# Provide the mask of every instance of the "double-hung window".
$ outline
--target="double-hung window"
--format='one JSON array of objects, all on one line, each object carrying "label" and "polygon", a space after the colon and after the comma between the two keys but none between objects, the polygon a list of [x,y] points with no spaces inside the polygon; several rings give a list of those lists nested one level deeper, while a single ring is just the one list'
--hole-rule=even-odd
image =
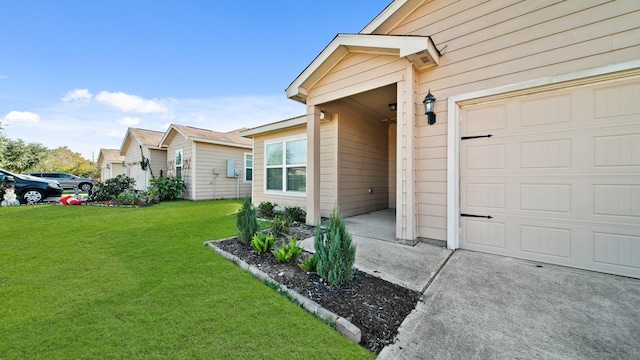
[{"label": "double-hung window", "polygon": [[293,192],[306,192],[306,169],[307,153],[306,138],[265,143],[266,172],[266,190],[272,191]]},{"label": "double-hung window", "polygon": [[175,173],[176,177],[181,178],[182,178],[183,157],[183,149],[177,149],[175,152]]},{"label": "double-hung window", "polygon": [[244,181],[247,182],[252,181],[253,167],[252,154],[248,153],[244,153],[244,169],[245,167],[244,176],[245,174]]}]

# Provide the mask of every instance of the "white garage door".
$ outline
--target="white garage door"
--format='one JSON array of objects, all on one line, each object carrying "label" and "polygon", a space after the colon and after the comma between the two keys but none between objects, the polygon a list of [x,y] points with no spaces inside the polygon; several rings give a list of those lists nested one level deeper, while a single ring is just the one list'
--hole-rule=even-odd
[{"label": "white garage door", "polygon": [[622,275],[640,278],[640,79],[636,78],[557,91],[462,107],[460,165],[461,247],[474,250]]}]

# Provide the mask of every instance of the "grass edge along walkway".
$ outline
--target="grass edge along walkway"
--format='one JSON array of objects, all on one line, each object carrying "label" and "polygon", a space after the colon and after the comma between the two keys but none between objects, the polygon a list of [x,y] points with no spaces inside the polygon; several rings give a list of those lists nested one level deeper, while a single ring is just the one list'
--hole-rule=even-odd
[{"label": "grass edge along walkway", "polygon": [[146,208],[123,208],[47,205],[0,208],[0,359],[120,358],[313,359],[373,359],[376,355],[353,343],[313,316],[202,244],[206,241],[235,235],[235,214],[241,203],[238,199],[200,202],[177,201]]}]

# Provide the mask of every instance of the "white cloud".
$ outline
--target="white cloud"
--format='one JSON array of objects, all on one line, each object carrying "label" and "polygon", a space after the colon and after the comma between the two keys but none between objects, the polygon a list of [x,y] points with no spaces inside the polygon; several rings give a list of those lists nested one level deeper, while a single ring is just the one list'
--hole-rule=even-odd
[{"label": "white cloud", "polygon": [[7,78],[7,76],[5,75],[0,75],[0,80],[8,79]]},{"label": "white cloud", "polygon": [[119,124],[124,125],[128,127],[138,125],[140,122],[140,118],[132,117],[122,117],[118,122]]},{"label": "white cloud", "polygon": [[29,123],[38,123],[40,120],[40,115],[30,112],[11,111],[5,116],[3,120],[9,123],[13,122],[18,123],[18,122]]},{"label": "white cloud", "polygon": [[155,100],[147,100],[135,95],[132,95],[121,92],[113,92],[101,91],[96,97],[97,101],[125,112],[146,113],[164,113],[168,112],[167,107]]},{"label": "white cloud", "polygon": [[69,91],[61,100],[65,102],[76,101],[87,103],[92,99],[92,94],[87,90],[89,89],[74,89],[76,90]]}]

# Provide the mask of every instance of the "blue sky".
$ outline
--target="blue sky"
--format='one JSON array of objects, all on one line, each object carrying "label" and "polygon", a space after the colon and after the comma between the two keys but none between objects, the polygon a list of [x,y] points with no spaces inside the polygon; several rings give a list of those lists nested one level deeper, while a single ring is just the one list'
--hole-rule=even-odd
[{"label": "blue sky", "polygon": [[164,131],[171,122],[219,131],[228,131],[242,127],[252,127],[304,114],[304,106],[286,98],[284,90],[338,33],[357,33],[387,6],[392,0],[318,0],[296,1],[283,0],[229,1],[225,0],[195,1],[100,0],[92,1],[24,1],[0,0],[0,121],[8,138],[40,143],[52,149],[64,145],[90,159],[97,158],[100,148],[119,148],[128,126]]}]

